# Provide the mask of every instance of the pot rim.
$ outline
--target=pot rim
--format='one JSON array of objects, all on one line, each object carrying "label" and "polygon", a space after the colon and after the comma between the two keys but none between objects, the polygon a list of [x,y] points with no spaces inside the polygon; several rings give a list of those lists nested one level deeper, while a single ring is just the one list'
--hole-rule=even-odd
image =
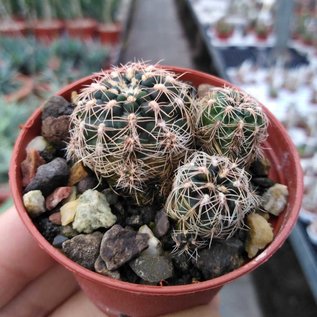
[{"label": "pot rim", "polygon": [[[294,193],[295,199],[287,221],[280,229],[271,243],[254,258],[237,269],[233,271],[212,279],[192,284],[168,286],[156,286],[136,284],[114,279],[89,270],[85,268],[68,258],[61,252],[52,246],[41,234],[36,228],[24,207],[22,200],[22,196],[17,187],[16,178],[20,167],[16,163],[17,155],[21,147],[21,141],[41,113],[41,108],[38,108],[29,118],[20,133],[15,144],[9,172],[10,184],[12,195],[15,205],[20,217],[31,234],[39,244],[42,249],[46,249],[49,254],[58,262],[74,273],[78,277],[94,282],[100,283],[114,289],[120,289],[131,293],[155,295],[174,295],[199,292],[209,289],[222,287],[225,284],[245,274],[250,272],[269,259],[282,245],[290,233],[296,222],[300,210],[303,191],[303,179],[299,156],[295,147],[288,136],[284,127],[267,108],[263,106],[270,122],[273,122],[282,133],[289,150],[294,155],[293,159],[295,167],[293,174],[296,175],[294,187],[298,190]],[[189,74],[194,77],[199,77],[208,79],[220,86],[224,85],[237,88],[228,82],[212,75],[195,70],[187,68],[164,65],[158,66],[181,75],[180,78],[185,74]],[[100,74],[98,73],[80,79],[62,88],[56,95],[63,95],[72,91],[79,86],[83,87]]]}]

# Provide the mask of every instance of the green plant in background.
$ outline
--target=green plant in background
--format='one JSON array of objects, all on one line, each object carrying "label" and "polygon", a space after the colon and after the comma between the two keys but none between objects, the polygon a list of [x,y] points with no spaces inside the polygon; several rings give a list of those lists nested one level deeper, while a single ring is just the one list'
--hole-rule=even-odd
[{"label": "green plant in background", "polygon": [[11,64],[8,62],[2,62],[0,65],[0,95],[8,95],[13,92],[20,88],[20,83],[16,80],[17,72],[13,69]]},{"label": "green plant in background", "polygon": [[259,199],[251,187],[249,174],[232,162],[227,157],[221,156],[210,156],[204,152],[194,152],[185,164],[179,166],[175,173],[172,189],[167,199],[165,208],[168,215],[177,222],[177,226],[178,230],[174,231],[173,236],[175,243],[175,251],[180,253],[185,252],[192,255],[196,253],[198,248],[210,244],[213,238],[225,239],[234,235],[236,231],[245,227],[244,222],[245,216],[249,213],[254,211],[259,205]]},{"label": "green plant in background", "polygon": [[227,87],[222,88],[212,88],[207,95],[197,102],[195,109],[196,132],[198,141],[206,152],[210,154],[217,154],[226,156],[235,161],[248,165],[255,159],[263,156],[262,144],[267,139],[267,129],[268,121],[266,116],[258,102],[248,95],[241,91]]},{"label": "green plant in background", "polygon": [[94,6],[91,5],[91,1],[89,0],[81,0],[80,3],[83,12],[86,17],[89,17],[94,19],[101,23],[110,24],[114,23],[116,21],[117,13],[121,3],[121,0],[110,0],[96,1],[94,2]]},{"label": "green plant in background", "polygon": [[[35,108],[36,103],[31,103],[26,106],[23,104],[9,103],[4,100],[4,98],[0,98],[0,149],[1,147],[0,156],[0,183],[7,182],[8,178],[8,171],[12,149],[17,136],[19,132],[19,128],[20,124],[24,123],[30,114]],[[30,105],[33,104],[33,106]]]},{"label": "green plant in background", "polygon": [[132,194],[144,190],[144,186],[149,183],[162,181],[170,175],[174,167],[185,154],[192,144],[192,130],[189,112],[185,103],[189,102],[191,87],[178,79],[176,75],[155,66],[142,63],[131,63],[115,69],[110,73],[101,74],[98,79],[88,87],[83,89],[79,95],[76,108],[71,116],[71,135],[67,150],[68,158],[75,161],[79,160],[95,172],[99,178],[102,177],[111,178],[116,188],[125,190]]},{"label": "green plant in background", "polygon": [[12,66],[12,68],[21,73],[28,76],[35,75],[43,70],[48,67],[48,61],[50,57],[50,49],[46,46],[38,42],[33,38],[25,38],[19,39],[13,38],[5,37],[0,39],[0,56],[2,60],[9,61]]}]

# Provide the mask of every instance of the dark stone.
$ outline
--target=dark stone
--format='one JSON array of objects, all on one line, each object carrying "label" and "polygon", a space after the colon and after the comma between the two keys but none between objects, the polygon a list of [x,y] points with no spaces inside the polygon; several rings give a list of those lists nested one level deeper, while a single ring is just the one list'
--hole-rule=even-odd
[{"label": "dark stone", "polygon": [[55,188],[64,186],[67,184],[69,173],[69,167],[68,167],[65,159],[57,158],[52,161],[46,164],[42,165],[38,168],[35,176],[29,184],[25,189],[25,193],[34,190],[41,190],[44,196],[48,196]]},{"label": "dark stone", "polygon": [[49,117],[54,117],[56,118],[63,115],[69,115],[73,112],[74,108],[74,105],[69,102],[64,98],[60,96],[51,96],[45,103],[43,107],[42,117],[42,121]]},{"label": "dark stone", "polygon": [[106,264],[102,259],[99,255],[94,265],[94,268],[97,273],[114,278],[119,280],[120,278],[120,273],[117,271],[111,271],[107,269]]},{"label": "dark stone", "polygon": [[44,138],[58,148],[65,148],[66,144],[66,140],[67,141],[69,137],[70,117],[68,116],[61,116],[56,118],[54,117],[47,117],[42,123],[41,133]]},{"label": "dark stone", "polygon": [[250,173],[255,176],[260,177],[267,177],[269,173],[270,167],[270,162],[266,159],[256,159],[251,165],[249,169]]},{"label": "dark stone", "polygon": [[72,238],[80,234],[79,233],[79,232],[74,229],[73,229],[71,225],[66,225],[68,226],[62,226],[61,229],[61,234],[69,238]]},{"label": "dark stone", "polygon": [[60,235],[55,236],[55,238],[53,240],[52,244],[54,247],[61,248],[63,243],[64,242],[68,240],[70,238],[68,238],[64,236],[59,234]]},{"label": "dark stone", "polygon": [[155,218],[155,222],[154,233],[157,237],[161,237],[165,235],[168,232],[170,225],[167,214],[166,214],[164,210],[161,210],[156,214]]},{"label": "dark stone", "polygon": [[105,195],[107,200],[110,205],[114,205],[118,202],[119,196],[110,188],[106,188],[106,189],[102,191],[104,195]]},{"label": "dark stone", "polygon": [[88,175],[77,184],[77,189],[80,194],[84,193],[86,190],[95,188],[98,184],[98,181],[95,176],[89,175]]},{"label": "dark stone", "polygon": [[126,218],[126,225],[134,227],[139,227],[143,225],[143,224],[142,220],[141,215],[133,215]]},{"label": "dark stone", "polygon": [[143,220],[143,223],[148,225],[149,224],[152,222],[154,222],[154,220],[157,210],[158,209],[153,206],[155,205],[150,205],[152,206],[147,206],[140,208],[140,214]]},{"label": "dark stone", "polygon": [[241,253],[243,246],[243,242],[237,239],[232,238],[227,240],[222,240],[221,242],[213,241],[210,248],[206,248],[200,251],[197,260],[193,260],[192,263],[201,271],[202,275],[205,280],[217,277],[234,270],[242,265],[244,261]]},{"label": "dark stone", "polygon": [[173,267],[171,259],[165,256],[155,255],[144,255],[144,254],[131,261],[129,264],[133,271],[142,279],[148,282],[153,283],[157,283],[161,281],[165,280],[169,278],[173,275]]},{"label": "dark stone", "polygon": [[98,257],[99,253],[100,245],[103,235],[103,234],[99,232],[95,232],[90,234],[80,234],[76,236],[70,240],[65,241],[62,245],[63,252],[71,259],[77,263],[88,269],[93,270],[94,268],[94,264]]},{"label": "dark stone", "polygon": [[61,226],[53,223],[47,218],[46,217],[44,218],[38,218],[34,220],[34,222],[39,231],[44,237],[45,239],[51,243],[52,243],[55,237],[60,234],[61,228]]},{"label": "dark stone", "polygon": [[174,254],[172,255],[172,259],[175,269],[176,272],[188,273],[190,263],[189,258],[185,253],[181,253],[183,254]]},{"label": "dark stone", "polygon": [[275,183],[274,181],[266,177],[256,177],[252,178],[252,183],[256,185],[264,188],[268,188],[272,187]]},{"label": "dark stone", "polygon": [[115,270],[139,254],[148,247],[148,243],[149,237],[147,234],[139,234],[134,231],[125,229],[118,225],[114,225],[105,233],[101,243],[100,251],[100,255],[105,262],[108,269],[111,270]]}]

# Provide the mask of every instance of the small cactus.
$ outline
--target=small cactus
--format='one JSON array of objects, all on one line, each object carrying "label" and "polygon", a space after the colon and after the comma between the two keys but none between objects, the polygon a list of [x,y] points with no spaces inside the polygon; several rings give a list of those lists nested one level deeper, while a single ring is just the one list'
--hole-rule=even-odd
[{"label": "small cactus", "polygon": [[171,174],[174,168],[192,144],[192,126],[188,107],[191,99],[190,95],[192,88],[178,78],[176,74],[155,66],[142,63],[129,63],[107,73],[103,73],[90,85],[82,90],[77,99],[77,105],[71,117],[71,124],[70,139],[67,149],[68,159],[80,160],[100,177],[110,178],[114,181],[115,187],[124,189],[131,193],[143,190],[145,184],[150,181],[158,181],[163,180]]},{"label": "small cactus", "polygon": [[[203,152],[194,152],[186,163],[177,169],[173,184],[172,190],[166,201],[166,211],[168,215],[177,222],[177,229],[174,233],[174,240],[176,244],[176,248],[181,247],[186,248],[186,251],[190,253],[190,243],[193,247],[192,252],[196,252],[195,247],[199,247],[205,244],[210,244],[213,238],[225,239],[230,237],[239,229],[244,228],[244,222],[245,216],[259,206],[260,202],[258,197],[250,186],[250,177],[246,171],[224,156],[211,156]],[[187,237],[189,237],[189,243],[185,243]]]},{"label": "small cactus", "polygon": [[267,130],[268,120],[259,103],[245,93],[229,87],[222,88],[215,88],[211,89],[208,95],[198,100],[195,109],[196,132],[198,142],[202,144],[203,150],[212,155],[217,154],[226,156],[233,160],[248,166],[254,159],[263,157],[262,143],[267,139]]}]

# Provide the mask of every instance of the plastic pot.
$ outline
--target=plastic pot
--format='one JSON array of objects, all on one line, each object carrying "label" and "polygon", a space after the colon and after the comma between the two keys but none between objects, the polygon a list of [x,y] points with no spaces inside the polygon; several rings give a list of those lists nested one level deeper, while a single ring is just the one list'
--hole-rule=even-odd
[{"label": "plastic pot", "polygon": [[[12,194],[18,213],[26,226],[40,246],[58,262],[73,272],[80,285],[89,298],[104,312],[111,316],[117,316],[121,313],[131,316],[145,317],[157,316],[168,313],[207,303],[218,293],[222,286],[248,273],[269,259],[281,246],[290,233],[297,219],[301,204],[303,188],[302,172],[298,154],[286,131],[279,121],[264,107],[270,122],[269,127],[269,137],[265,145],[266,155],[272,163],[271,176],[275,180],[288,186],[289,196],[287,207],[272,223],[274,230],[275,238],[266,248],[253,259],[239,268],[222,276],[206,281],[198,283],[178,286],[153,286],[134,284],[120,281],[94,273],[77,264],[65,256],[46,241],[33,224],[23,205],[22,198],[22,181],[20,165],[25,156],[25,148],[29,141],[40,133],[41,115],[41,109],[36,110],[24,126],[16,142],[12,158],[9,175]],[[218,78],[204,73],[189,69],[164,66],[178,74],[183,74],[180,79],[191,82],[195,87],[204,82],[216,86],[232,85]],[[60,90],[58,94],[70,99],[72,90],[78,91],[93,80],[94,76],[82,79]]]},{"label": "plastic pot", "polygon": [[49,43],[58,38],[59,38],[62,32],[64,26],[63,22],[62,22],[58,20],[39,20],[33,22],[32,25],[33,32],[37,39],[46,43]]},{"label": "plastic pot", "polygon": [[95,34],[97,27],[97,23],[95,20],[83,18],[84,19],[80,19],[70,20],[66,21],[66,27],[68,34],[70,37],[82,39],[87,40],[92,39],[95,35]]},{"label": "plastic pot", "polygon": [[98,35],[101,43],[105,44],[109,44],[114,45],[118,43],[120,39],[122,29],[120,24],[99,24],[97,28]]},{"label": "plastic pot", "polygon": [[0,22],[0,34],[1,36],[16,37],[22,37],[26,35],[27,28],[25,22],[21,21],[13,20],[5,21]]}]

